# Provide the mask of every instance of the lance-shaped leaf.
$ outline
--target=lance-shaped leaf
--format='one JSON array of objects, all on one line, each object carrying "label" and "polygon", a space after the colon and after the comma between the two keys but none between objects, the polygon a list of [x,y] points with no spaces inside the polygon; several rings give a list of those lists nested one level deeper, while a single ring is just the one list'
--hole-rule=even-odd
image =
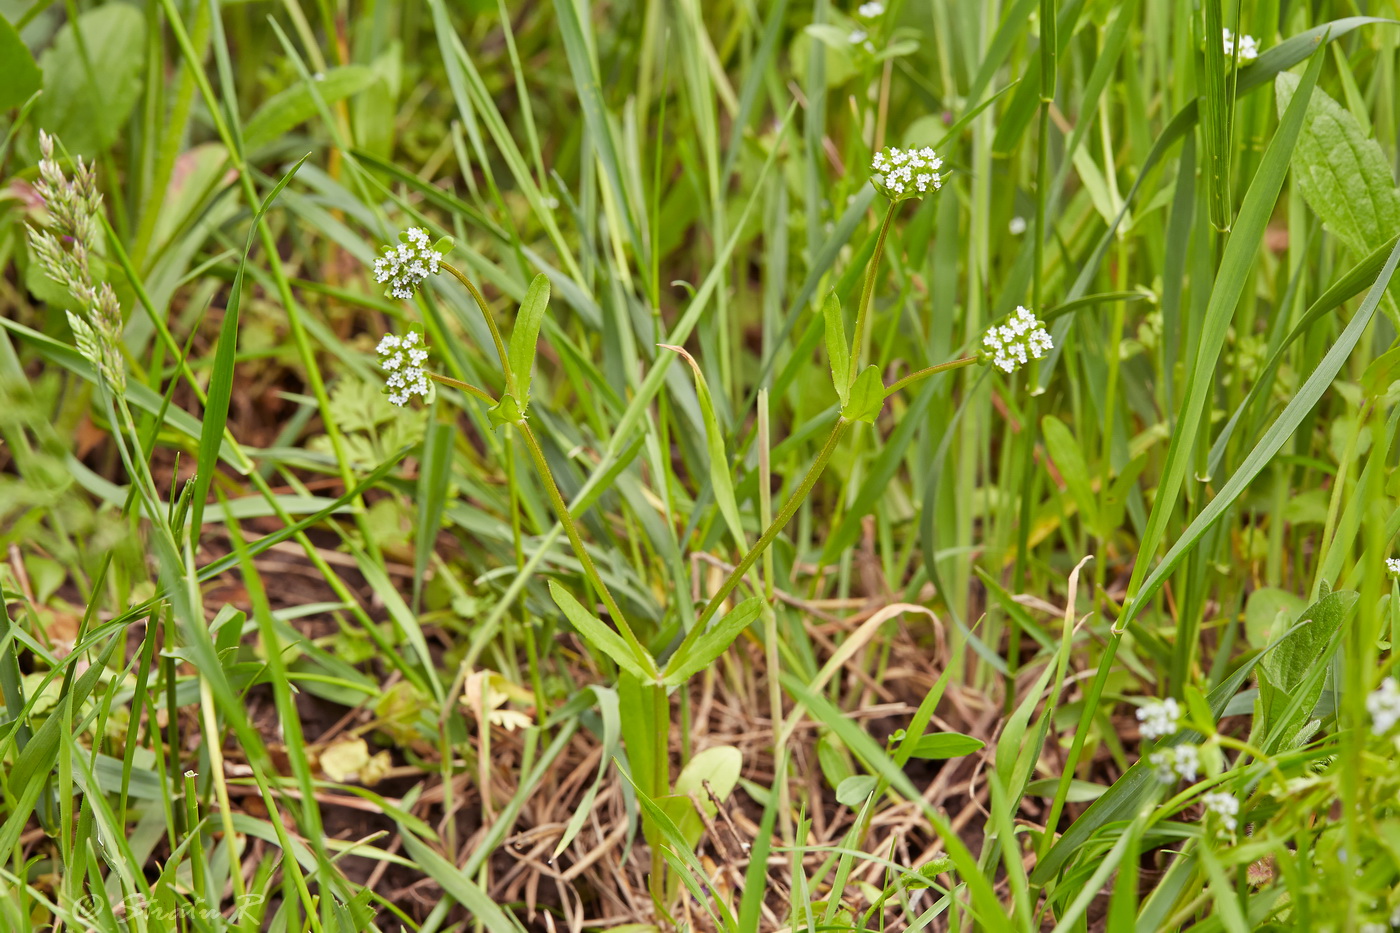
[{"label": "lance-shaped leaf", "polygon": [[659,344],[660,348],[676,352],[684,358],[694,373],[698,398],[705,426],[711,485],[722,515],[739,549],[745,552],[749,547],[741,523],[723,434],[720,428],[707,382],[696,360],[683,347],[667,344]]},{"label": "lance-shaped leaf", "polygon": [[508,357],[510,368],[508,394],[515,397],[522,417],[528,409],[531,374],[536,351],[538,336],[550,297],[550,282],[544,274],[538,274],[532,281],[522,302],[511,335],[508,348]]}]

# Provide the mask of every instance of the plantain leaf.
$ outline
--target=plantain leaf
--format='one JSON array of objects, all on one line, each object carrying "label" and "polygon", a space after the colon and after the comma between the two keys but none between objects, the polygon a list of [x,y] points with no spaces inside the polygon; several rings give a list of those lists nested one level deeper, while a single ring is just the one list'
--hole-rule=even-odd
[{"label": "plantain leaf", "polygon": [[[1379,143],[1368,135],[1348,110],[1319,88],[1314,90],[1308,104],[1303,126],[1292,161],[1304,199],[1328,229],[1359,257],[1381,246],[1400,226],[1400,193],[1396,189],[1389,162]],[[1280,114],[1286,109],[1301,81],[1299,76],[1283,71],[1274,79]]]},{"label": "plantain leaf", "polygon": [[23,104],[41,86],[42,75],[31,54],[14,27],[4,18],[0,16],[0,111],[8,111]]}]

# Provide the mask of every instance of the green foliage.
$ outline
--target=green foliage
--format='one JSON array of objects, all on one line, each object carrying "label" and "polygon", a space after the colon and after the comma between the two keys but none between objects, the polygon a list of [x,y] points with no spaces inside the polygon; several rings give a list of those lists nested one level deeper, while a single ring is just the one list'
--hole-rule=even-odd
[{"label": "green foliage", "polygon": [[10,22],[0,16],[0,111],[8,111],[21,105],[41,87],[42,75],[31,54]]},{"label": "green foliage", "polygon": [[[326,5],[161,3],[8,4],[0,33],[0,254],[8,287],[0,323],[0,845],[0,929],[410,931],[593,924],[620,930],[1363,929],[1400,906],[1400,820],[1392,646],[1400,642],[1400,583],[1384,569],[1400,538],[1400,350],[1389,297],[1400,261],[1400,198],[1395,183],[1400,25],[1339,3],[742,3]],[[117,293],[119,341],[103,341],[26,236],[66,208],[38,203],[37,128],[98,171],[90,277]],[[367,270],[379,248],[416,225],[454,265],[408,300],[388,300]],[[931,145],[946,159],[942,191],[890,207],[867,171],[875,148]],[[373,347],[384,331],[422,333],[436,382],[416,410],[387,403]],[[1019,304],[1053,328],[1055,350],[1028,372],[977,366],[985,329]],[[1239,61],[1216,41],[1224,27],[1259,38],[1259,58]]]},{"label": "green foliage", "polygon": [[145,21],[138,7],[123,2],[97,6],[62,26],[52,44],[38,59],[45,78],[43,92],[35,109],[34,123],[62,140],[70,153],[91,158],[115,143],[142,94]]},{"label": "green foliage", "polygon": [[[1313,213],[1357,256],[1363,256],[1382,245],[1400,229],[1400,200],[1390,163],[1379,144],[1362,129],[1354,116],[1325,92],[1315,91],[1308,103],[1304,126],[1294,158],[1300,189]],[[1287,107],[1299,85],[1300,77],[1282,71],[1275,80],[1280,113]]]}]

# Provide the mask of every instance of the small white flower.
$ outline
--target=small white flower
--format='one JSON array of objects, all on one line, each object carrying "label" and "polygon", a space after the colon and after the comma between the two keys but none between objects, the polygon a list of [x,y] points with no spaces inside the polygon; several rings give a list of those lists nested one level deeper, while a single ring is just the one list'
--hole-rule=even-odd
[{"label": "small white flower", "polygon": [[1138,709],[1136,715],[1141,724],[1140,732],[1143,739],[1152,740],[1172,735],[1179,729],[1180,707],[1176,700],[1169,698],[1164,700],[1149,702]]},{"label": "small white flower", "polygon": [[423,366],[430,354],[418,331],[411,331],[400,337],[386,333],[377,346],[381,366],[388,374],[385,381],[389,403],[402,407],[415,395],[427,399],[430,391],[430,380]]},{"label": "small white flower", "polygon": [[1158,780],[1165,784],[1174,784],[1178,779],[1190,782],[1195,781],[1200,765],[1197,746],[1186,744],[1159,750],[1150,756],[1149,761],[1155,769]]},{"label": "small white flower", "polygon": [[395,246],[384,246],[384,254],[374,262],[374,277],[376,282],[388,284],[386,293],[390,298],[410,299],[428,276],[439,272],[442,255],[432,247],[427,231],[418,227],[411,227],[402,235],[400,243]]},{"label": "small white flower", "polygon": [[[1239,51],[1237,59],[1241,62],[1249,62],[1255,60],[1259,55],[1257,40],[1253,37],[1241,34],[1238,38]],[[1227,27],[1223,32],[1223,43],[1225,55],[1232,58],[1235,54],[1236,37]]]},{"label": "small white flower", "polygon": [[1017,216],[1013,216],[1010,221],[1008,227],[1010,233],[1015,236],[1019,236],[1025,232],[1027,228],[1027,222],[1024,217]]},{"label": "small white flower", "polygon": [[1393,575],[1400,576],[1400,558],[1388,558],[1385,562],[1387,571]]},{"label": "small white flower", "polygon": [[859,45],[867,39],[868,33],[863,29],[858,28],[853,30],[849,33],[848,40],[851,45]]},{"label": "small white flower", "polygon": [[1023,306],[1018,306],[1004,325],[990,327],[983,338],[984,357],[1006,373],[1011,373],[1032,359],[1042,359],[1053,347],[1052,337],[1044,328],[1044,322]]},{"label": "small white flower", "polygon": [[1379,687],[1368,695],[1366,701],[1366,708],[1372,719],[1372,732],[1379,736],[1388,733],[1400,720],[1400,684],[1392,677],[1386,677]]},{"label": "small white flower", "polygon": [[858,8],[857,12],[858,16],[864,19],[873,19],[879,17],[885,12],[885,6],[878,0],[870,0],[870,2],[863,3]]},{"label": "small white flower", "polygon": [[1237,815],[1239,811],[1239,801],[1232,795],[1227,792],[1212,792],[1204,795],[1202,801],[1207,811],[1214,813],[1220,818],[1221,825],[1229,831],[1234,831],[1237,826]]},{"label": "small white flower", "polygon": [[1357,929],[1359,933],[1389,933],[1389,929],[1385,924],[1378,922],[1366,922],[1359,925]]},{"label": "small white flower", "polygon": [[905,197],[915,197],[941,188],[942,180],[939,171],[943,162],[930,147],[906,150],[895,147],[887,147],[875,153],[872,159],[872,183],[890,198],[896,200]]}]

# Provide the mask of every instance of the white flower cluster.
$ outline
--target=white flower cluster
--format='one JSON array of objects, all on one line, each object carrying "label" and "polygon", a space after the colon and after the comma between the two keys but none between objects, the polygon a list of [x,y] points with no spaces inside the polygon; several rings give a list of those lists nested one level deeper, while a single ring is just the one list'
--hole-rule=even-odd
[{"label": "white flower cluster", "polygon": [[1044,328],[1044,323],[1025,307],[1019,305],[1004,325],[990,327],[982,341],[986,356],[995,366],[1010,374],[1031,359],[1042,359],[1053,346],[1051,335]]},{"label": "white flower cluster", "polygon": [[1400,558],[1387,558],[1385,562],[1387,571],[1393,575],[1400,576]]},{"label": "white flower cluster", "polygon": [[941,188],[942,181],[939,171],[943,162],[930,147],[906,150],[895,147],[887,147],[875,153],[872,162],[873,182],[892,199],[918,195]]},{"label": "white flower cluster", "polygon": [[1366,701],[1366,708],[1372,719],[1372,731],[1379,736],[1390,732],[1400,720],[1400,684],[1392,677],[1386,677],[1379,687],[1368,695]]},{"label": "white flower cluster", "polygon": [[[1242,34],[1238,38],[1238,61],[1243,62],[1249,62],[1255,60],[1259,53],[1257,41],[1254,37]],[[1229,28],[1224,28],[1223,33],[1223,42],[1225,55],[1232,58],[1235,54],[1236,38]]]},{"label": "white flower cluster", "polygon": [[1156,770],[1157,777],[1162,783],[1171,784],[1179,779],[1191,782],[1195,781],[1200,765],[1198,749],[1195,745],[1185,744],[1160,750],[1149,756],[1149,762]]},{"label": "white flower cluster", "polygon": [[417,395],[426,399],[429,393],[430,382],[423,365],[429,358],[429,351],[417,331],[411,331],[402,337],[386,334],[377,346],[382,368],[389,373],[386,382],[389,402],[396,406],[404,407],[412,396]]},{"label": "white flower cluster", "polygon": [[398,246],[386,246],[384,255],[375,260],[374,267],[375,282],[388,283],[387,295],[393,298],[410,299],[428,276],[440,271],[441,254],[431,247],[429,233],[424,228],[410,227],[404,234]]},{"label": "white flower cluster", "polygon": [[849,43],[853,45],[858,45],[866,41],[868,37],[867,31],[861,28],[856,28],[849,33],[848,38]]},{"label": "white flower cluster", "polygon": [[1239,809],[1239,801],[1232,795],[1227,792],[1210,792],[1203,796],[1202,801],[1207,811],[1214,813],[1220,818],[1221,826],[1230,831],[1234,831],[1238,826],[1237,816]]},{"label": "white flower cluster", "polygon": [[878,0],[870,0],[870,2],[863,3],[858,7],[857,12],[858,16],[864,19],[873,19],[882,15],[885,11],[884,4]]},{"label": "white flower cluster", "polygon": [[1149,702],[1138,709],[1136,715],[1141,724],[1140,731],[1142,738],[1152,740],[1172,735],[1179,729],[1180,707],[1176,700],[1169,698],[1164,700]]}]

